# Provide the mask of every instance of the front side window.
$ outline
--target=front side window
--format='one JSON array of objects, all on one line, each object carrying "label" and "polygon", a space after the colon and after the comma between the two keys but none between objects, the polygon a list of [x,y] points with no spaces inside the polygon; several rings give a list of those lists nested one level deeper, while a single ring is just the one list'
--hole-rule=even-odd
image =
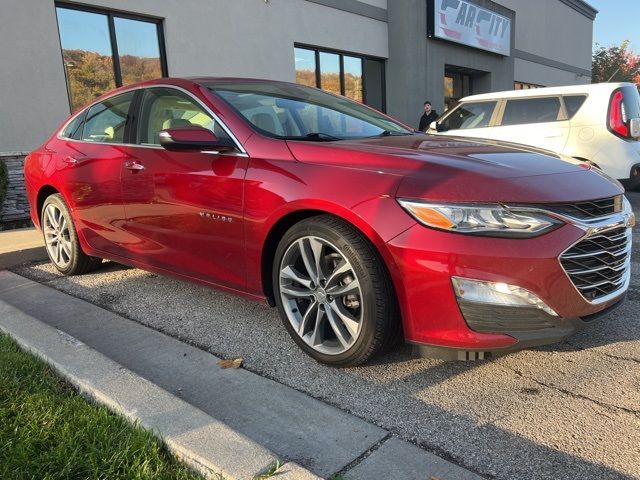
[{"label": "front side window", "polygon": [[507,100],[501,124],[503,126],[526,124],[552,122],[559,120],[561,113],[561,106],[559,97],[545,97],[541,98],[521,99]]},{"label": "front side window", "polygon": [[124,143],[124,137],[130,106],[135,92],[131,91],[108,99],[96,104],[89,108],[86,114],[82,137],[83,141],[110,143]]},{"label": "front side window", "polygon": [[166,75],[164,59],[161,54],[161,26],[158,21],[147,19],[135,19],[125,18],[109,12],[86,11],[80,8],[59,5],[56,8],[63,59],[71,108],[72,112],[113,88]]},{"label": "front side window", "polygon": [[228,134],[202,106],[195,102],[193,98],[179,90],[163,87],[145,89],[141,107],[136,140],[138,144],[147,145],[160,145],[159,138],[160,131],[171,128],[179,128],[199,126],[210,130],[219,138],[229,138]]},{"label": "front side window", "polygon": [[439,122],[439,130],[444,131],[462,129],[468,129],[488,127],[497,103],[496,101],[490,101],[488,102],[462,103],[448,114],[443,120]]},{"label": "front side window", "polygon": [[413,133],[401,125],[356,102],[343,98],[333,96],[316,89],[303,86],[280,83],[253,83],[243,84],[212,84],[207,87],[227,102],[242,116],[263,134],[277,138],[298,139],[314,141],[326,141],[370,137],[384,135],[407,135]]}]

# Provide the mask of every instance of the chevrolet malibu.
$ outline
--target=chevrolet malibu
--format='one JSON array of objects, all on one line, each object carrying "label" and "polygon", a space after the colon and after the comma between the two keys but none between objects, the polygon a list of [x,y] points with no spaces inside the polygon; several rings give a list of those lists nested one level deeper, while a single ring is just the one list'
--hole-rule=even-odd
[{"label": "chevrolet malibu", "polygon": [[586,165],[500,142],[425,136],[359,103],[300,85],[260,80],[212,78],[162,79],[114,90],[73,115],[25,162],[25,175],[33,222],[42,230],[51,262],[65,275],[88,273],[107,259],[229,291],[277,307],[287,330],[299,347],[316,360],[336,366],[358,365],[402,338],[426,352],[450,358],[471,359],[559,341],[621,304],[630,282],[631,229],[636,220],[619,184]]}]

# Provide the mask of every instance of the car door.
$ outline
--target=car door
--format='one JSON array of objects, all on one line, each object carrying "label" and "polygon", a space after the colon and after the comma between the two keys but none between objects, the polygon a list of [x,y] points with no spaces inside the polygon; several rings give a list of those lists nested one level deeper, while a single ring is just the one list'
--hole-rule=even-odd
[{"label": "car door", "polygon": [[123,227],[125,217],[120,180],[122,165],[127,153],[124,138],[129,119],[134,92],[125,92],[102,101],[92,106],[69,124],[62,134],[61,150],[57,153],[62,160],[59,174],[61,189],[72,208],[75,226],[90,247],[105,254],[122,255],[126,250],[126,245],[130,240]]},{"label": "car door", "polygon": [[230,136],[212,113],[190,94],[174,87],[152,87],[140,91],[137,110],[137,117],[132,134],[135,145],[130,147],[129,156],[123,164],[122,185],[126,217],[125,231],[136,237],[136,242],[129,247],[131,257],[144,263],[183,275],[236,289],[245,288],[245,277],[243,234],[243,186],[248,160],[247,155],[238,150],[226,153],[191,151],[168,151],[160,146],[159,135],[162,129],[199,126],[211,129],[220,138]]},{"label": "car door", "polygon": [[503,111],[499,116],[496,126],[491,128],[491,138],[532,146],[561,153],[566,145],[570,131],[570,125],[563,108],[559,96],[546,96],[548,97],[525,98],[511,98],[506,100]]}]

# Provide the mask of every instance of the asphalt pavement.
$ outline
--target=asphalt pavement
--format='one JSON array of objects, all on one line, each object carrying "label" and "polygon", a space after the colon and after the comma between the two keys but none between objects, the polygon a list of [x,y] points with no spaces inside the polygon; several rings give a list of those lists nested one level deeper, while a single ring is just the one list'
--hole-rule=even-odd
[{"label": "asphalt pavement", "polygon": [[[337,370],[318,364],[301,352],[287,334],[275,310],[225,293],[108,262],[97,272],[79,277],[62,278],[48,263],[15,269],[17,273],[91,302],[225,358],[242,357],[248,369],[363,418],[424,449],[483,476],[500,479],[623,479],[640,478],[640,259],[640,228],[636,228],[631,286],[627,303],[609,316],[558,345],[519,352],[491,361],[464,363],[412,358],[409,348],[402,348],[364,367]],[[640,212],[640,193],[628,194],[636,212]]]}]

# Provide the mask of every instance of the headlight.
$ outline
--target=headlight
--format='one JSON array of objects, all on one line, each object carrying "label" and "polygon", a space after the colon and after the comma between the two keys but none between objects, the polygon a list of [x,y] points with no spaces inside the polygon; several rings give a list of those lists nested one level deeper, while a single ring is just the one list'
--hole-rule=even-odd
[{"label": "headlight", "polygon": [[509,209],[497,204],[492,205],[438,204],[418,201],[399,199],[400,205],[417,220],[421,223],[429,227],[452,232],[489,236],[527,238],[544,234],[558,227],[561,222],[542,212],[525,210]]}]

